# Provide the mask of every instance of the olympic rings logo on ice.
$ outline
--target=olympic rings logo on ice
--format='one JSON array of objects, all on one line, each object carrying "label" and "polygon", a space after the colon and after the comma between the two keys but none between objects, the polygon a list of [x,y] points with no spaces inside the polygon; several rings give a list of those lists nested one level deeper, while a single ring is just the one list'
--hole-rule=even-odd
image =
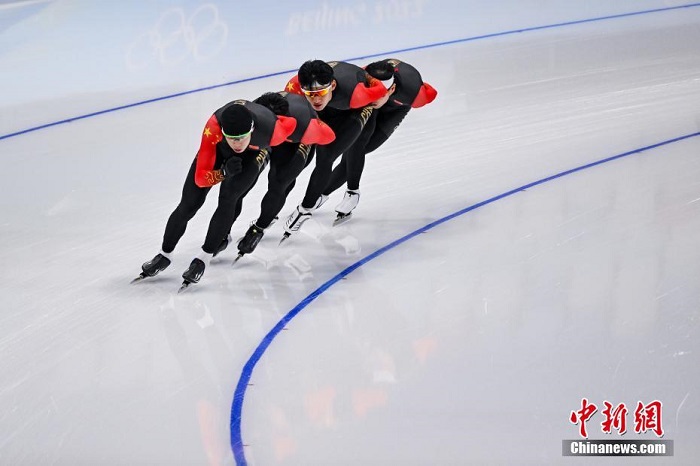
[{"label": "olympic rings logo on ice", "polygon": [[140,35],[130,45],[126,53],[126,64],[129,69],[141,69],[147,67],[154,61],[162,65],[172,65],[180,63],[190,57],[197,61],[204,61],[216,56],[225,46],[228,36],[228,26],[221,18],[217,7],[213,4],[202,4],[189,17],[182,7],[172,8],[165,11],[160,17],[152,29]]}]

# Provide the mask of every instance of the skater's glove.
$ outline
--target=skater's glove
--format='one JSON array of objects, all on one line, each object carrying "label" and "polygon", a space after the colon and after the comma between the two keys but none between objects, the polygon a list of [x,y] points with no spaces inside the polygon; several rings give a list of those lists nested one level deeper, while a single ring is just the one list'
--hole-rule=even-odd
[{"label": "skater's glove", "polygon": [[225,162],[221,169],[224,178],[228,178],[236,175],[242,172],[242,159],[236,156],[232,156]]}]

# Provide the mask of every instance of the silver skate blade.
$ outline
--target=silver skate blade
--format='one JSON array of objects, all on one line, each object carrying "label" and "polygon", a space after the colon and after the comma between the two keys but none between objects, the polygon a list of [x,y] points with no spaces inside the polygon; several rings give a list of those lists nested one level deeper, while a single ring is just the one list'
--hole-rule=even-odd
[{"label": "silver skate blade", "polygon": [[148,277],[142,274],[138,276],[129,282],[131,283],[129,284],[133,284],[143,280]]},{"label": "silver skate blade", "polygon": [[291,234],[287,232],[285,232],[278,245],[278,246],[280,245],[291,236]]},{"label": "silver skate blade", "polygon": [[238,253],[237,257],[233,260],[232,265],[233,266],[245,255],[242,253]]},{"label": "silver skate blade", "polygon": [[178,291],[178,294],[181,293],[187,289],[191,283],[185,280],[182,284]]},{"label": "silver skate blade", "polygon": [[346,222],[351,218],[352,214],[352,212],[351,212],[347,214],[337,213],[337,216],[333,223],[333,227],[338,226]]}]

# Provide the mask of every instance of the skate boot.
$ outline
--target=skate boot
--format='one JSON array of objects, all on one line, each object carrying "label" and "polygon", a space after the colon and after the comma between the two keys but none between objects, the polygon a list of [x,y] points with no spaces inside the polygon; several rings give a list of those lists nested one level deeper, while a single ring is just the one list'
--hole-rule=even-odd
[{"label": "skate boot", "polygon": [[360,190],[347,190],[342,201],[336,207],[336,211],[337,215],[335,220],[333,224],[335,226],[345,222],[349,219],[352,214],[352,211],[355,209],[359,202],[360,194]]},{"label": "skate boot", "polygon": [[248,254],[252,253],[255,249],[262,238],[264,234],[264,229],[259,227],[254,223],[252,223],[242,239],[239,241],[238,245],[239,255]]},{"label": "skate boot", "polygon": [[311,210],[307,209],[300,205],[298,205],[293,213],[286,219],[284,227],[285,232],[282,239],[281,238],[280,244],[285,240],[293,233],[298,231],[301,227],[304,222],[311,218]]},{"label": "skate boot", "polygon": [[187,288],[190,284],[194,283],[198,283],[202,276],[204,272],[205,268],[205,264],[200,258],[194,258],[191,263],[187,270],[182,274],[183,283],[179,291],[180,292]]},{"label": "skate boot", "polygon": [[150,277],[154,277],[159,273],[164,270],[170,265],[171,261],[166,257],[159,253],[154,258],[149,261],[145,262],[142,266],[142,271],[138,277],[133,280],[132,279],[132,283]]},{"label": "skate boot", "polygon": [[225,238],[224,238],[214,254],[213,253],[213,257],[216,257],[219,253],[223,252],[232,241],[232,238],[230,234]]}]

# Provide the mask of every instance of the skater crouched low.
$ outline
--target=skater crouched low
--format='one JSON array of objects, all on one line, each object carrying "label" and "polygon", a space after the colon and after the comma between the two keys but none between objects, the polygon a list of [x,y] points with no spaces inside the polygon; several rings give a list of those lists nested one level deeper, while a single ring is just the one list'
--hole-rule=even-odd
[{"label": "skater crouched low", "polygon": [[284,225],[283,241],[300,228],[311,216],[313,211],[320,207],[325,200],[322,196],[324,188],[328,185],[334,161],[357,140],[364,128],[372,118],[373,109],[371,103],[387,95],[387,90],[380,80],[375,79],[358,66],[347,62],[327,62],[320,60],[308,60],[301,65],[296,75],[289,80],[286,88],[291,92],[303,95],[317,113],[319,118],[333,129],[336,137],[333,142],[316,148],[316,161],[302,201],[287,218]]},{"label": "skater crouched low", "polygon": [[387,89],[387,94],[371,103],[375,116],[368,121],[359,137],[355,141],[343,154],[341,160],[334,168],[322,193],[324,201],[336,190],[347,184],[343,199],[335,208],[337,215],[333,225],[337,225],[349,219],[360,200],[360,181],[365,165],[365,156],[374,151],[384,144],[399,126],[411,109],[422,107],[434,101],[438,92],[429,84],[425,82],[416,68],[409,64],[397,59],[385,59],[368,64],[364,69],[371,77],[382,82]]},{"label": "skater crouched low", "polygon": [[[268,188],[261,202],[259,217],[252,223],[244,236],[238,243],[239,254],[237,260],[245,255],[253,252],[264,235],[264,231],[274,223],[283,207],[288,195],[295,185],[297,177],[312,161],[317,146],[324,146],[332,143],[335,139],[335,134],[331,127],[319,119],[317,113],[304,96],[285,91],[264,93],[253,101],[269,108],[275,113],[293,117],[297,122],[296,128],[287,141],[271,149],[268,178]],[[285,109],[287,113],[280,113]]]},{"label": "skater crouched low", "polygon": [[269,108],[244,100],[235,100],[218,109],[208,120],[203,131],[200,147],[185,179],[181,200],[167,221],[160,252],[151,260],[142,264],[142,272],[136,280],[154,276],[166,269],[171,263],[171,256],[177,244],[185,232],[188,223],[202,206],[211,188],[219,183],[218,206],[211,218],[201,253],[191,261],[190,265],[183,274],[183,288],[200,280],[211,258],[226,248],[231,240],[229,235],[232,225],[240,213],[243,198],[253,186],[267,163],[271,146],[281,144],[295,129],[296,119],[274,114]]}]

